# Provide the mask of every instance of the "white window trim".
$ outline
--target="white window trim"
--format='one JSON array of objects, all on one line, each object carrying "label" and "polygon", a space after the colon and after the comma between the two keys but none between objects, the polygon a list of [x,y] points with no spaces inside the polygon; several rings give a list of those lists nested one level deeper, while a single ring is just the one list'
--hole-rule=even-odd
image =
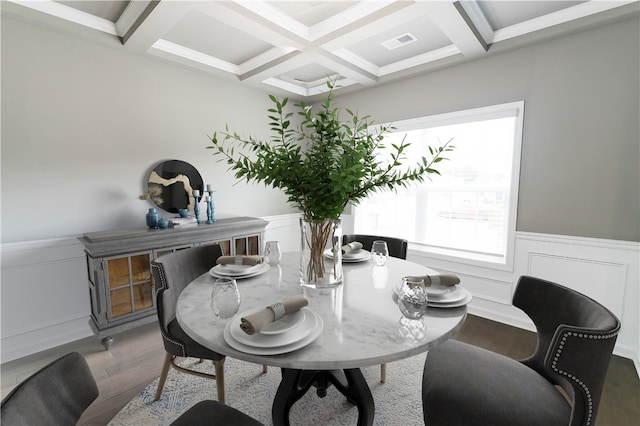
[{"label": "white window trim", "polygon": [[393,127],[397,132],[420,129],[426,126],[432,127],[449,125],[467,122],[470,115],[485,119],[491,119],[514,116],[516,120],[512,161],[511,183],[509,197],[509,210],[504,256],[494,256],[479,253],[474,255],[466,251],[446,248],[438,248],[409,241],[409,253],[416,256],[435,258],[451,262],[462,263],[511,272],[514,270],[514,258],[519,187],[524,118],[524,101],[506,103],[412,119],[386,124],[386,126]]}]

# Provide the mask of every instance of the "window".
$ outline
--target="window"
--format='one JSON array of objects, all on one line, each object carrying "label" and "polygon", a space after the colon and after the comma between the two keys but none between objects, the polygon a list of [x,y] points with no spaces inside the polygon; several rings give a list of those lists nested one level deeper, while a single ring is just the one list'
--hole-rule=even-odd
[{"label": "window", "polygon": [[442,175],[433,175],[423,183],[393,192],[375,193],[354,209],[354,231],[361,234],[388,235],[405,238],[410,241],[412,249],[425,251],[439,257],[463,259],[474,262],[488,262],[497,267],[508,268],[512,266],[523,119],[524,102],[511,103],[392,123],[396,129],[385,138],[387,145],[398,142],[404,138],[412,144],[405,153],[408,159],[420,159],[427,152],[427,146],[439,147],[451,138],[455,149],[444,156],[450,160],[437,163],[436,168]]}]

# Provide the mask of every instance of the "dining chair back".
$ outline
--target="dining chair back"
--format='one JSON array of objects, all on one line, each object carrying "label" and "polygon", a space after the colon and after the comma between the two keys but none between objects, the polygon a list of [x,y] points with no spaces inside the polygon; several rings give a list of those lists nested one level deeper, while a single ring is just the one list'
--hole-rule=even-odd
[{"label": "dining chair back", "polygon": [[46,365],[16,386],[1,402],[0,415],[2,425],[11,426],[34,425],[75,425],[88,406],[98,397],[99,391],[90,369],[83,355],[77,352],[71,352]]},{"label": "dining chair back", "polygon": [[576,291],[552,282],[524,275],[519,280],[512,302],[530,317],[537,329],[537,347],[531,356],[519,362],[499,354],[451,339],[429,351],[424,367],[422,396],[424,420],[427,425],[490,425],[501,426],[517,424],[556,426],[594,425],[607,370],[620,327],[620,322],[616,316],[600,303]]},{"label": "dining chair back", "polygon": [[[159,400],[170,368],[186,373],[215,379],[219,401],[224,403],[225,399],[223,365],[224,367],[225,356],[208,349],[191,339],[178,324],[176,317],[176,309],[179,296],[187,285],[196,278],[215,266],[217,258],[223,255],[221,245],[214,244],[181,250],[158,257],[150,264],[156,288],[156,301],[158,318],[166,354],[160,377],[155,400]],[[211,360],[215,368],[215,374],[208,374],[182,367],[176,363],[177,357],[190,357]]]},{"label": "dining chair back", "polygon": [[370,251],[374,241],[381,240],[386,241],[390,256],[406,260],[407,256],[408,242],[406,239],[391,237],[368,235],[358,234],[347,234],[343,236],[343,244],[347,244],[356,241],[363,244],[363,249]]}]

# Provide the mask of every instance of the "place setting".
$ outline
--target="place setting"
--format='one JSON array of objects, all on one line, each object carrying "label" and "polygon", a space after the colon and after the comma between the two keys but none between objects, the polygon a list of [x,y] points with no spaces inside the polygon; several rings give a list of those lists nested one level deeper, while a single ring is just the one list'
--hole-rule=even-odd
[{"label": "place setting", "polygon": [[272,355],[288,353],[302,348],[310,344],[323,332],[323,318],[307,307],[308,301],[304,296],[294,296],[265,307],[253,308],[233,317],[226,326],[223,335],[225,340],[232,348],[244,352],[257,355]]},{"label": "place setting", "polygon": [[211,268],[209,272],[213,277],[220,278],[229,277],[239,279],[249,278],[260,275],[268,271],[270,266],[265,260],[263,256],[220,256],[217,260],[215,266]]},{"label": "place setting", "polygon": [[[342,253],[342,263],[356,263],[371,260],[371,252],[362,248],[363,247],[362,243],[354,241],[350,243],[346,244],[341,247]],[[334,255],[331,249],[327,249],[324,253],[325,257],[332,259]]]},{"label": "place setting", "polygon": [[[394,288],[395,293],[399,298],[404,297],[415,298],[419,296],[415,293],[424,293],[419,297],[426,301],[427,307],[442,308],[454,308],[467,305],[472,299],[472,294],[459,284],[461,279],[454,274],[438,274],[432,275],[404,277],[400,285]],[[407,292],[412,294],[407,295]]]}]

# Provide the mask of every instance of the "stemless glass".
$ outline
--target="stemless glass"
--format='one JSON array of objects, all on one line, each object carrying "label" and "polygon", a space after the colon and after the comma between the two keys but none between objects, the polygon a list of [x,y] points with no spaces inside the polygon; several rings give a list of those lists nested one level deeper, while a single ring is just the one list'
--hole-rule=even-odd
[{"label": "stemless glass", "polygon": [[264,250],[265,261],[271,266],[278,265],[281,259],[281,255],[280,246],[278,241],[267,241],[265,244],[265,252]]},{"label": "stemless glass", "polygon": [[229,318],[235,315],[238,311],[240,304],[240,297],[237,285],[236,280],[232,278],[218,278],[214,283],[212,294],[212,299],[211,306],[215,315],[220,318]]},{"label": "stemless glass", "polygon": [[385,265],[389,255],[388,250],[387,243],[382,240],[375,240],[372,245],[371,252],[372,258],[374,265],[381,266]]},{"label": "stemless glass", "polygon": [[419,277],[403,277],[398,296],[398,304],[401,311],[405,317],[412,319],[417,319],[422,317],[426,311],[428,301],[427,292],[425,287],[423,278]]}]

